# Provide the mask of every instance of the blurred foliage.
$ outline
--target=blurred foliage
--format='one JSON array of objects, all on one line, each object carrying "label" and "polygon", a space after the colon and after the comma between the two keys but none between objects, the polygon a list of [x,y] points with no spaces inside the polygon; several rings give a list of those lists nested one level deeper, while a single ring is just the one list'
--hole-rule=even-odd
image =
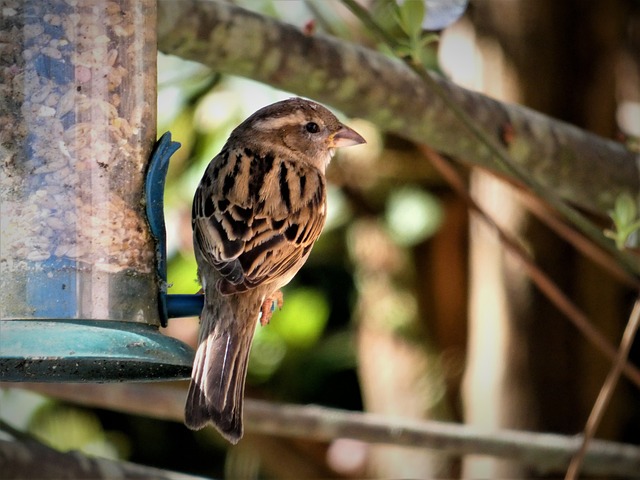
[{"label": "blurred foliage", "polygon": [[98,415],[91,410],[64,404],[27,391],[0,389],[0,418],[9,425],[27,432],[43,443],[60,451],[69,451],[76,450],[86,454],[112,459],[125,459],[129,456],[131,449],[131,444],[129,439],[123,432],[114,430],[105,431]]},{"label": "blurred foliage", "polygon": [[23,431],[27,430],[31,417],[35,411],[48,401],[48,400],[40,395],[25,391],[6,389],[0,389],[0,418],[13,427]]},{"label": "blurred foliage", "polygon": [[105,432],[97,415],[91,411],[54,402],[47,402],[35,411],[29,422],[29,432],[42,442],[60,451],[68,451],[77,450],[87,454],[112,459],[123,459],[128,457],[130,450],[130,444],[128,438],[121,432]]},{"label": "blurred foliage", "polygon": [[329,308],[326,298],[317,290],[304,288],[294,290],[288,294],[285,309],[274,314],[273,321],[268,328],[258,328],[255,335],[251,355],[249,371],[249,381],[265,381],[278,369],[288,352],[306,350],[314,347],[320,338],[327,323]]},{"label": "blurred foliage", "polygon": [[385,215],[386,225],[392,237],[398,245],[409,247],[418,244],[437,232],[442,222],[443,212],[440,203],[434,195],[418,187],[405,186],[390,195],[387,202]]}]

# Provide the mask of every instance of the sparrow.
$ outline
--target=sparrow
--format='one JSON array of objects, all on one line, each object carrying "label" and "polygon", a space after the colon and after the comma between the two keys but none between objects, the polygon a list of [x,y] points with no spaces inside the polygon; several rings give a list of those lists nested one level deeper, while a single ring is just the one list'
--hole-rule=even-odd
[{"label": "sparrow", "polygon": [[236,444],[243,435],[243,398],[250,348],[257,323],[268,324],[276,305],[282,307],[283,299],[280,289],[289,283],[305,262],[324,226],[326,215],[326,187],[325,172],[336,148],[366,143],[360,135],[340,122],[329,110],[317,103],[301,98],[292,98],[261,108],[233,130],[221,151],[209,164],[195,193],[192,213],[193,243],[199,278],[204,294],[204,305],[200,318],[199,338],[185,408],[185,424],[193,430],[201,429],[210,422],[231,443]]}]

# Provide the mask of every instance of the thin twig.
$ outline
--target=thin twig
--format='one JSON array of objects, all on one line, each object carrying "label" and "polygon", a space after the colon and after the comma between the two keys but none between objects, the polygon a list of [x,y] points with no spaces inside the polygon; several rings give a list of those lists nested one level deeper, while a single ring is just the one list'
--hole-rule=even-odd
[{"label": "thin twig", "polygon": [[392,49],[396,49],[398,45],[396,40],[382,28],[376,22],[365,8],[364,8],[354,0],[342,0],[347,7],[365,26],[369,32],[373,33],[376,36]]},{"label": "thin twig", "polygon": [[639,326],[640,326],[640,296],[636,300],[631,314],[624,331],[615,363],[609,372],[601,388],[586,424],[585,429],[580,448],[577,453],[573,456],[564,480],[574,480],[578,478],[587,450],[589,444],[596,433],[606,409],[612,397],[623,367],[627,361],[628,356]]},{"label": "thin twig", "polygon": [[617,262],[604,252],[581,233],[569,225],[553,212],[551,208],[540,198],[524,190],[519,190],[519,193],[527,210],[534,215],[561,238],[571,245],[588,258],[611,274],[615,278],[622,283],[640,292],[640,279],[622,268]]},{"label": "thin twig", "polygon": [[[464,199],[471,209],[477,213],[488,225],[496,231],[501,242],[523,265],[532,281],[559,310],[569,319],[580,333],[612,362],[616,362],[618,357],[617,349],[592,325],[585,313],[572,302],[560,289],[539,267],[518,241],[502,229],[477,203],[469,194],[464,182],[456,171],[445,158],[426,146],[418,147],[459,196]],[[623,365],[623,374],[640,389],[640,370],[632,364],[626,361]]]},{"label": "thin twig", "polygon": [[[350,438],[369,443],[438,449],[453,455],[479,454],[512,459],[543,473],[565,471],[572,453],[578,448],[580,437],[507,430],[483,430],[468,425],[392,417],[314,406],[303,406],[246,399],[244,412],[245,428],[248,433],[259,433],[329,442],[339,438]],[[177,388],[173,385],[119,383],[103,385],[87,384],[28,384],[12,383],[3,387],[24,388],[84,405],[182,422],[186,388]],[[602,440],[595,440],[590,443],[583,469],[593,475],[632,476],[640,470],[640,447]]]}]

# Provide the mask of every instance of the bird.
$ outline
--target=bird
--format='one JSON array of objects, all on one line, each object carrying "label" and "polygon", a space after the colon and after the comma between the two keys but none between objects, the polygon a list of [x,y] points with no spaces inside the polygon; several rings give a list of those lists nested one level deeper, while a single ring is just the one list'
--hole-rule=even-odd
[{"label": "bird", "polygon": [[243,437],[243,399],[250,349],[257,324],[267,325],[276,307],[282,308],[283,298],[280,289],[289,283],[305,262],[324,226],[327,211],[325,171],[337,148],[367,143],[362,136],[339,121],[331,111],[316,102],[295,97],[260,108],[234,129],[222,149],[208,165],[194,195],[192,214],[193,243],[199,279],[204,295],[204,305],[201,313],[198,341],[185,408],[185,425],[196,431],[211,423],[232,445]]}]

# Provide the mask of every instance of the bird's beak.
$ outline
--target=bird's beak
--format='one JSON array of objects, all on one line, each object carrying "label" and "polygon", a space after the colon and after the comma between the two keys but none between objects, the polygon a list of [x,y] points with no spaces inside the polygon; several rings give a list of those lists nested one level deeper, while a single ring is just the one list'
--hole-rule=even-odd
[{"label": "bird's beak", "polygon": [[366,140],[360,135],[352,129],[344,125],[341,125],[340,129],[334,133],[329,136],[329,148],[337,148],[351,146],[366,143]]}]

